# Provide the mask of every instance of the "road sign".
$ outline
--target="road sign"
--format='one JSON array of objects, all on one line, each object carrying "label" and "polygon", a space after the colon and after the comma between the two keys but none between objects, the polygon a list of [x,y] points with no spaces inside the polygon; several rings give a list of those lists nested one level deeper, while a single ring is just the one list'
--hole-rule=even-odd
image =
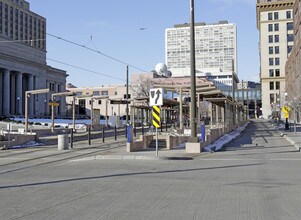
[{"label": "road sign", "polygon": [[150,89],[150,95],[149,100],[150,100],[149,102],[150,106],[159,106],[163,105],[163,88],[158,88],[154,89]]},{"label": "road sign", "polygon": [[59,103],[57,102],[49,102],[49,105],[52,106],[59,106]]},{"label": "road sign", "polygon": [[291,110],[289,106],[284,106],[282,109],[283,112],[285,113],[289,113]]},{"label": "road sign", "polygon": [[158,106],[153,106],[153,109],[152,114],[153,118],[152,122],[154,126],[154,127],[159,128],[161,123],[160,122],[160,107]]}]

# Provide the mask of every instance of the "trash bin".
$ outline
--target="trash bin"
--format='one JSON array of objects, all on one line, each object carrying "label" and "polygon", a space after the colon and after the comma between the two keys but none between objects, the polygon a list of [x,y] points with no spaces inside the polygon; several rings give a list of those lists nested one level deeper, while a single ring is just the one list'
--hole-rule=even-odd
[{"label": "trash bin", "polygon": [[58,135],[58,150],[65,150],[69,149],[69,135],[67,134],[60,134],[62,135]]}]

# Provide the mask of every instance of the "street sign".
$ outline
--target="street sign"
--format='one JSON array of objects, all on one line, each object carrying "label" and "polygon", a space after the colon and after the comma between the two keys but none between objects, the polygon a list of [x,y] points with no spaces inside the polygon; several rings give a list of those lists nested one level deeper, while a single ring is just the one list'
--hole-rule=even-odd
[{"label": "street sign", "polygon": [[149,102],[150,106],[159,106],[163,105],[163,88],[158,88],[154,89],[150,89],[150,95],[149,100],[150,100]]},{"label": "street sign", "polygon": [[52,106],[59,106],[59,103],[57,102],[49,102],[49,105]]},{"label": "street sign", "polygon": [[153,115],[152,125],[153,123],[154,127],[159,128],[161,123],[160,122],[160,107],[157,106],[153,106],[152,117]]},{"label": "street sign", "polygon": [[287,118],[285,119],[289,118],[289,113],[291,110],[289,106],[284,106],[282,109],[282,110],[284,113],[284,118]]}]

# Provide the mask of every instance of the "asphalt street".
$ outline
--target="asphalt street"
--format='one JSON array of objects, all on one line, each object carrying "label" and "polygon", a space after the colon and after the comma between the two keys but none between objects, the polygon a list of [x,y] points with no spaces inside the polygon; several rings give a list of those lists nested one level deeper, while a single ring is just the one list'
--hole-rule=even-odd
[{"label": "asphalt street", "polygon": [[[81,151],[57,152],[53,149],[26,149],[15,151],[0,152],[0,219],[112,219],[228,219],[234,220],[252,219],[267,220],[300,219],[301,213],[301,154],[266,121],[255,121],[250,123],[246,130],[223,150],[215,153],[203,153],[190,160],[115,160],[111,159],[80,161],[73,161],[75,156],[84,157],[88,153],[94,155],[109,154],[111,149],[123,148],[123,144],[107,144]],[[45,152],[53,155],[49,157],[45,156]]]}]

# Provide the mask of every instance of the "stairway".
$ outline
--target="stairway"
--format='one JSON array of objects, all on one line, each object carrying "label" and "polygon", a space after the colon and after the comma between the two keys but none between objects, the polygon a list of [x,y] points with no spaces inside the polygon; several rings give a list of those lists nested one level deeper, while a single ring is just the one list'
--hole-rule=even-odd
[{"label": "stairway", "polygon": [[[166,148],[166,140],[164,139],[158,139],[158,148]],[[156,148],[156,139],[153,139],[149,145],[149,148]]]}]

